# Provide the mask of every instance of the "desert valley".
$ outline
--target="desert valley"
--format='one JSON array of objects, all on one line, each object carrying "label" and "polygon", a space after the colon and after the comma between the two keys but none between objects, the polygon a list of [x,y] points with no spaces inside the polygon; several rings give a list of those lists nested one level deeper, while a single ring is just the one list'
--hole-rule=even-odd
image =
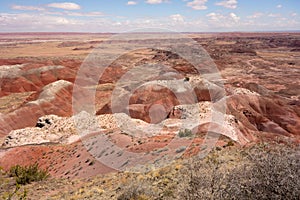
[{"label": "desert valley", "polygon": [[[300,33],[282,32],[247,33],[233,32],[231,33],[184,33],[183,36],[195,42],[204,52],[197,52],[205,57],[196,67],[186,59],[171,51],[152,47],[146,48],[126,49],[128,44],[163,43],[164,38],[153,40],[129,39],[109,41],[115,34],[69,33],[0,33],[0,155],[1,177],[0,197],[4,198],[21,199],[22,195],[29,199],[75,199],[199,199],[195,196],[216,199],[232,199],[232,194],[249,199],[258,198],[267,199],[268,194],[281,200],[285,194],[288,199],[298,199],[300,194],[299,184],[300,100]],[[14,178],[8,173],[14,165],[28,166],[36,163],[50,174],[47,179],[22,186],[16,190]],[[274,170],[278,172],[274,180],[263,180],[284,185],[288,188],[270,190],[255,183],[234,179],[238,177],[247,179],[248,167],[254,166],[254,162],[266,165],[265,170],[274,174]],[[92,58],[97,54],[97,49],[116,59],[105,68],[88,68]],[[218,79],[210,78],[212,73],[208,69],[211,65],[215,66],[214,73],[218,73]],[[250,190],[232,189],[233,185],[241,186],[243,182]],[[222,124],[218,124],[213,117],[217,113],[221,113]],[[95,65],[107,64],[101,54]],[[203,187],[210,185],[200,191],[194,191],[193,184]],[[156,71],[150,71],[151,66],[159,66]],[[265,188],[261,193],[259,189],[253,193],[253,188]],[[213,143],[209,143],[209,137],[215,138]],[[206,188],[216,187],[214,192]],[[112,46],[116,46],[121,52],[116,51]],[[196,171],[203,174],[202,179]]]}]

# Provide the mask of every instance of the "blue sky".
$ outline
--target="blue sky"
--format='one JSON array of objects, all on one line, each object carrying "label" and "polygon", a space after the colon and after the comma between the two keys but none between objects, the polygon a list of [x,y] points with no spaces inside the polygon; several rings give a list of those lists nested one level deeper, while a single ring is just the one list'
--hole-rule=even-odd
[{"label": "blue sky", "polygon": [[0,0],[0,32],[50,31],[62,31],[66,32],[70,31],[83,32],[120,32],[133,30],[139,28],[160,28],[169,29],[174,31],[193,32],[238,31],[271,31],[300,30],[300,0],[130,0],[75,0],[71,1],[53,0]]}]

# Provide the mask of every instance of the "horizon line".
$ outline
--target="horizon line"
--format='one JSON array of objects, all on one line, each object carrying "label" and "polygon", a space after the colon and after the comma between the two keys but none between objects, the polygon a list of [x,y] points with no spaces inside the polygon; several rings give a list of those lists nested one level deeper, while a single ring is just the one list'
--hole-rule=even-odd
[{"label": "horizon line", "polygon": [[300,34],[300,30],[256,30],[254,31],[198,31],[200,32],[194,31],[190,31],[184,32],[186,31],[171,32],[173,31],[167,32],[91,32],[71,31],[9,31],[11,32],[0,31],[0,34],[34,34],[45,33],[60,34],[64,33],[79,34],[113,34],[132,33],[171,33],[191,34],[195,33],[199,34],[203,34],[224,33],[297,33],[299,32]]}]

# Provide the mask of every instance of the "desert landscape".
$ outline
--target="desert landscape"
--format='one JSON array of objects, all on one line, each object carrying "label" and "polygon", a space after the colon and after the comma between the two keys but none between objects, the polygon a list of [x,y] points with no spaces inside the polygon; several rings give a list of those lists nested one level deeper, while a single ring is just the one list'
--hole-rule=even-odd
[{"label": "desert landscape", "polygon": [[[299,33],[268,33],[245,33],[183,34],[202,46],[216,66],[222,80],[207,80],[209,72],[204,71],[200,73],[188,61],[170,51],[150,48],[140,49],[123,54],[102,71],[101,76],[94,71],[84,69],[85,75],[95,81],[81,80],[79,72],[88,61],[87,56],[95,53],[113,34],[38,33],[0,34],[1,90],[0,106],[1,114],[0,126],[1,144],[0,158],[1,174],[1,194],[4,199],[11,195],[17,199],[26,192],[27,199],[38,199],[42,196],[48,199],[173,199],[188,194],[186,173],[196,162],[203,162],[201,166],[211,165],[211,159],[220,164],[222,170],[234,170],[248,164],[252,161],[242,153],[254,151],[262,157],[273,155],[277,159],[288,159],[275,164],[290,164],[294,174],[289,183],[293,185],[293,194],[288,193],[292,199],[299,196],[299,172],[300,112],[299,79],[300,71]],[[49,174],[49,178],[41,182],[36,182],[23,186],[15,193],[14,179],[8,173],[14,165],[27,166],[35,163]],[[119,81],[134,68],[148,63],[172,66],[165,69],[159,67],[159,73],[141,71],[145,76],[152,75],[144,79],[151,84],[139,86],[131,90],[132,82]],[[221,101],[225,105],[224,116],[222,127],[212,120],[213,115],[220,110],[213,110]],[[92,90],[94,97],[94,112],[89,114],[89,109],[81,109],[81,105],[91,103],[86,98]],[[122,48],[133,41],[127,40],[108,43]],[[181,83],[191,85],[190,89],[174,92],[171,85],[178,90]],[[209,135],[217,134],[216,141],[210,147],[206,141]],[[205,159],[198,159],[207,149],[209,153]],[[219,170],[211,167],[198,170]],[[133,71],[135,76],[139,77],[139,71]],[[109,54],[119,54],[115,50]],[[289,152],[287,157],[280,155]],[[144,42],[136,39],[135,43]],[[189,93],[195,94],[192,99]],[[129,95],[127,103],[124,99]],[[264,151],[272,153],[264,155]],[[200,123],[194,122],[195,117]],[[81,85],[86,82],[90,85]]]},{"label": "desert landscape", "polygon": [[300,0],[275,0],[271,1],[251,0],[137,0],[118,1],[50,0],[33,1],[1,0],[0,5],[0,199],[7,200],[204,200],[300,200]]}]

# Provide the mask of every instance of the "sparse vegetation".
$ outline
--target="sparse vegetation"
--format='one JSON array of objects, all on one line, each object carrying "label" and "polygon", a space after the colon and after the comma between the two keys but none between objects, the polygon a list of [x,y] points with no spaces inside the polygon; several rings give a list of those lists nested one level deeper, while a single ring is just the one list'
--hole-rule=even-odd
[{"label": "sparse vegetation", "polygon": [[232,158],[228,159],[224,159],[224,154],[214,152],[203,161],[198,161],[194,160],[190,168],[185,172],[187,181],[181,187],[182,191],[180,196],[184,199],[270,199],[298,199],[300,195],[300,174],[299,176],[300,163],[299,150],[291,149],[284,146],[274,146],[270,147],[262,145],[257,147],[248,148],[236,153],[235,157],[236,161]]},{"label": "sparse vegetation", "polygon": [[27,166],[22,167],[24,166],[17,165],[10,168],[9,174],[11,177],[15,177],[17,185],[18,184],[25,185],[31,183],[31,182],[40,181],[46,179],[49,175],[47,170],[44,170],[40,169],[37,163]]},{"label": "sparse vegetation", "polygon": [[144,186],[130,185],[131,186],[127,187],[126,191],[125,191],[116,199],[121,200],[133,200],[131,199],[138,200],[147,200],[151,199],[150,197],[146,195],[147,191],[145,187],[144,189]]},{"label": "sparse vegetation", "polygon": [[183,129],[185,130],[180,130],[178,134],[178,135],[180,138],[187,137],[192,137],[193,135],[192,131],[188,129]]},{"label": "sparse vegetation", "polygon": [[[157,199],[196,199],[284,199],[297,199],[300,195],[300,164],[299,147],[297,148],[278,144],[274,145],[266,144],[261,144],[250,147],[242,148],[229,145],[219,151],[215,150],[202,160],[195,157],[188,160],[179,160],[169,166],[152,171],[138,174],[125,172],[109,174],[102,177],[96,177],[89,179],[87,183],[83,180],[79,181],[80,188],[76,187],[55,195],[57,199],[117,199],[121,200],[132,199],[148,200]],[[6,190],[11,192],[4,195],[10,195],[18,198],[27,195],[29,199],[35,191],[36,184],[32,184],[17,190],[19,184],[13,187],[10,182],[10,188]],[[17,172],[19,167],[14,167],[13,173]],[[51,183],[50,179],[45,184]],[[90,158],[89,163],[94,162]],[[75,174],[78,176],[79,169]]]},{"label": "sparse vegetation", "polygon": [[26,200],[27,198],[27,190],[25,189],[22,191],[20,191],[21,187],[18,183],[16,183],[15,188],[13,192],[8,192],[1,197],[8,200],[14,199],[12,198],[15,197],[20,200]]},{"label": "sparse vegetation", "polygon": [[[27,199],[27,189],[25,188],[21,188],[22,185],[24,185],[28,184],[32,182],[39,181],[46,179],[49,175],[47,171],[45,170],[39,169],[39,168],[38,164],[32,164],[34,165],[25,166],[25,167],[18,165],[11,167],[8,173],[5,173],[1,172],[1,177],[3,177],[7,176],[7,178],[3,178],[4,181],[2,186],[9,186],[10,189],[3,193],[1,197],[3,199],[11,200],[12,199],[16,199],[23,200]],[[10,184],[11,178],[15,178],[14,179],[15,184],[13,185]]]}]

